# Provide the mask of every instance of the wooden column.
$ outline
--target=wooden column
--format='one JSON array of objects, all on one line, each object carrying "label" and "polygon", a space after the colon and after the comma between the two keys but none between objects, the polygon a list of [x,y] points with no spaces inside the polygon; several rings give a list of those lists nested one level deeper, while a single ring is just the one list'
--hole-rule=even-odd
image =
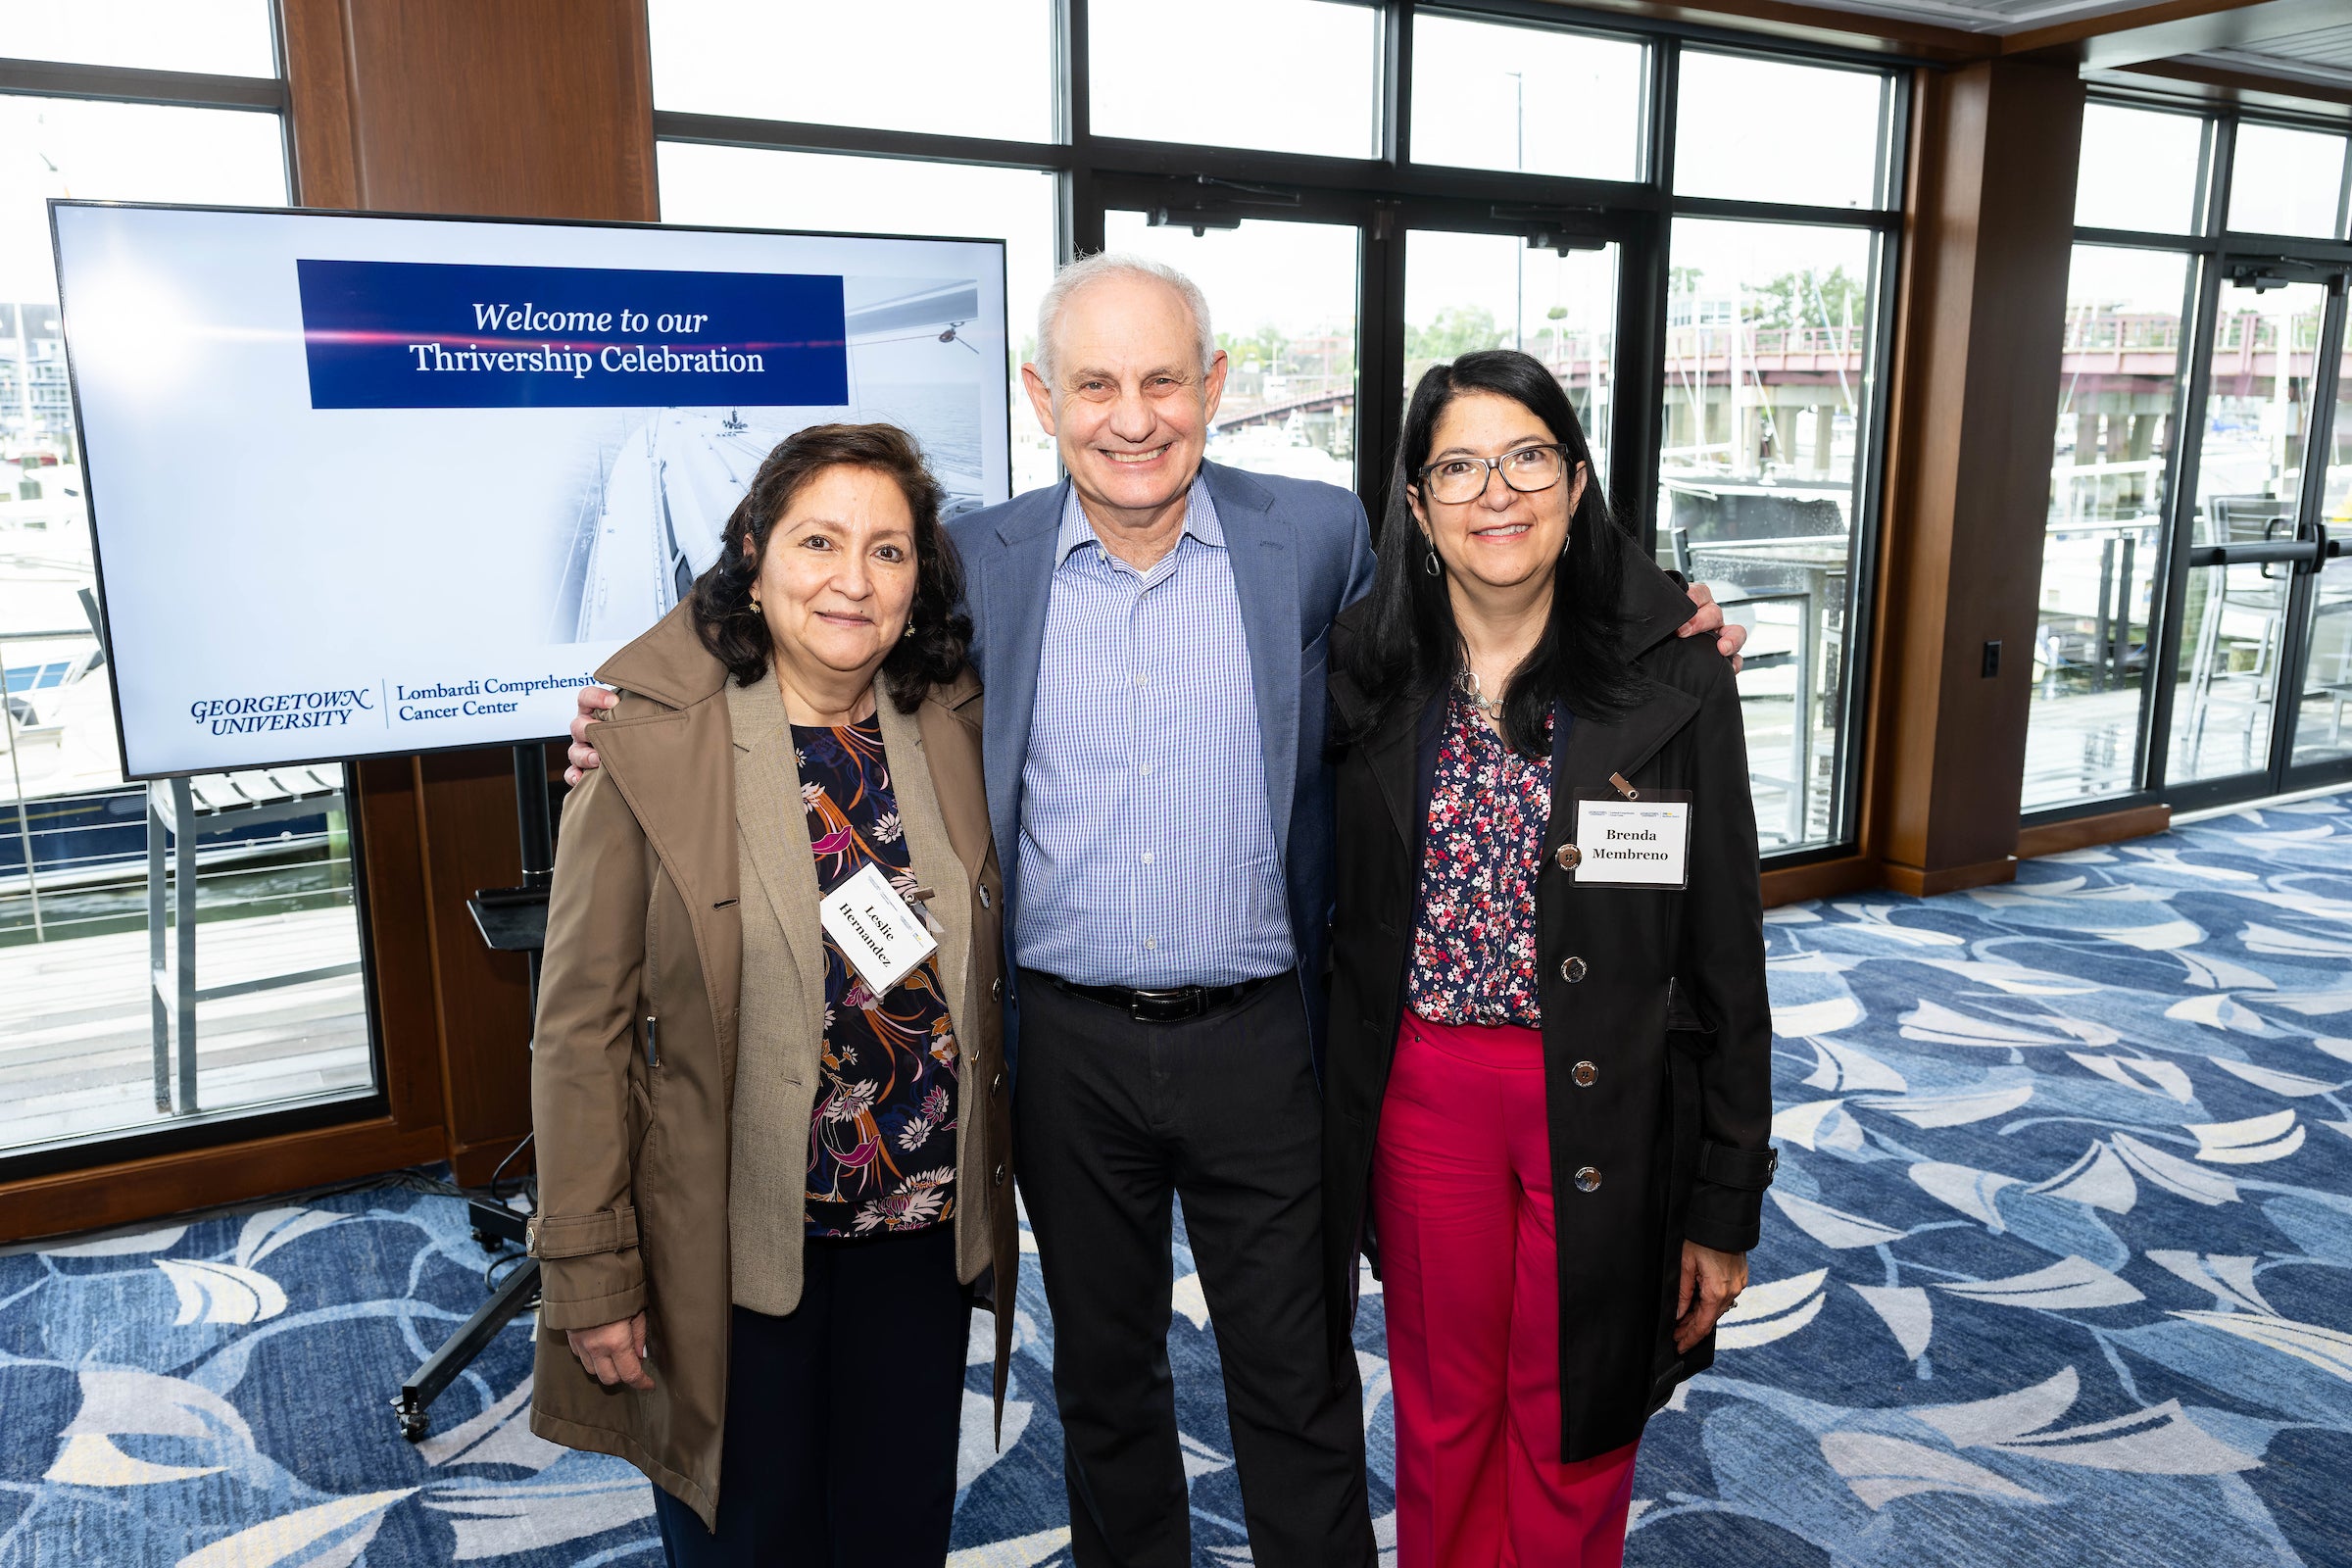
[{"label": "wooden column", "polygon": [[467,215],[653,220],[657,216],[646,12],[642,0],[280,0],[292,99],[298,184],[304,204]]},{"label": "wooden column", "polygon": [[[304,205],[420,213],[650,220],[657,218],[649,57],[643,0],[280,0],[292,108],[296,188]],[[461,1182],[479,1183],[529,1129],[527,979],[523,958],[485,949],[465,906],[476,888],[515,884],[520,875],[511,751],[502,749],[368,761],[360,767],[372,911],[370,943],[378,973],[386,1057],[421,1081],[415,1104],[431,1106]]]},{"label": "wooden column", "polygon": [[[1878,618],[1875,717],[1865,834],[1890,887],[1920,895],[2006,880],[2014,875],[2036,614],[2056,413],[2083,93],[2073,64],[1998,59],[1919,77],[1902,337],[1896,373],[1883,597]],[[1999,644],[1997,674],[1984,674],[1986,644]]]}]

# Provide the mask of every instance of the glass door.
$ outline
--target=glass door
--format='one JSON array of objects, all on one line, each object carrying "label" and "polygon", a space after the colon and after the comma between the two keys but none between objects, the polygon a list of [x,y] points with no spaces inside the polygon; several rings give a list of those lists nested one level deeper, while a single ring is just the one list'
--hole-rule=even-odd
[{"label": "glass door", "polygon": [[1644,291],[1628,283],[1647,268],[1644,218],[1440,198],[1365,201],[1277,189],[1105,176],[1096,180],[1093,212],[1079,215],[1083,246],[1090,218],[1103,249],[1141,253],[1181,269],[1203,289],[1229,368],[1222,404],[1211,425],[1208,459],[1244,469],[1317,479],[1358,491],[1378,539],[1404,403],[1429,367],[1477,349],[1519,348],[1552,368],[1583,419],[1600,481],[1628,526],[1640,531],[1652,428],[1642,397],[1623,393],[1620,344],[1644,342],[1649,322]]},{"label": "glass door", "polygon": [[2329,525],[2352,502],[2352,446],[2334,436],[2343,366],[2344,270],[2224,261],[2198,426],[2194,492],[2182,522],[2189,535],[2166,760],[2167,782],[2204,796],[2252,796],[2323,781],[2352,756],[2343,710],[2352,701],[2352,571],[2336,564],[2352,516]]},{"label": "glass door", "polygon": [[1207,459],[1234,467],[1358,488],[1359,283],[1363,231],[1358,222],[1310,220],[1306,216],[1248,216],[1209,205],[1181,210],[1155,204],[1148,192],[1131,207],[1113,197],[1100,215],[1104,249],[1146,255],[1181,270],[1201,288],[1210,306],[1214,335],[1229,362],[1224,396],[1210,426]]},{"label": "glass door", "polygon": [[1414,387],[1430,368],[1469,352],[1498,348],[1518,349],[1541,360],[1561,383],[1582,422],[1604,494],[1610,494],[1610,445],[1615,415],[1621,243],[1600,236],[1565,238],[1553,246],[1534,245],[1519,233],[1464,232],[1415,227],[1406,232],[1403,357],[1400,394],[1408,403]]},{"label": "glass door", "polygon": [[2316,423],[2307,461],[2314,471],[2307,488],[2299,541],[2314,546],[2314,554],[2300,569],[2305,603],[2289,621],[2300,629],[2300,657],[2291,663],[2295,701],[2284,757],[2289,783],[2320,782],[2352,759],[2352,726],[2346,711],[2352,705],[2352,327],[2346,324],[2340,283],[2331,375],[2325,360],[2317,385],[2332,392],[2326,421]]}]

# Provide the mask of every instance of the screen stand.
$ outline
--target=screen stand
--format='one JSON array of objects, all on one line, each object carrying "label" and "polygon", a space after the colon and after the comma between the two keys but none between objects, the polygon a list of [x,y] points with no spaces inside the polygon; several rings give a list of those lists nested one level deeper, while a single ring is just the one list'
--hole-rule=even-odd
[{"label": "screen stand", "polygon": [[[485,944],[495,951],[523,953],[527,958],[530,1006],[535,1019],[553,866],[553,838],[543,745],[535,743],[514,748],[522,881],[517,887],[479,890],[467,905]],[[402,1436],[412,1443],[422,1441],[429,1427],[428,1406],[517,1314],[537,1304],[540,1264],[526,1255],[498,1283],[482,1305],[415,1371],[392,1400]],[[525,1242],[525,1216],[497,1199],[499,1173],[532,1142],[528,1134],[492,1176],[490,1198],[469,1200],[474,1239],[487,1250]],[[535,1211],[535,1178],[522,1179]]]}]

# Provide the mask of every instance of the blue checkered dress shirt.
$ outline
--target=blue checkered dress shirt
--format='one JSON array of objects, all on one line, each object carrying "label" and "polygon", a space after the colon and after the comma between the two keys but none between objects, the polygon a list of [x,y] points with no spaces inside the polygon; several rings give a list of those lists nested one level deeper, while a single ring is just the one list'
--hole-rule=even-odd
[{"label": "blue checkered dress shirt", "polygon": [[1227,984],[1283,973],[1297,962],[1266,792],[1266,766],[1242,613],[1224,536],[1204,478],[1195,478],[1179,544],[1145,572],[1104,550],[1071,488],[1060,524],[1022,787],[1015,953],[1018,963],[1081,984],[1149,987]]}]

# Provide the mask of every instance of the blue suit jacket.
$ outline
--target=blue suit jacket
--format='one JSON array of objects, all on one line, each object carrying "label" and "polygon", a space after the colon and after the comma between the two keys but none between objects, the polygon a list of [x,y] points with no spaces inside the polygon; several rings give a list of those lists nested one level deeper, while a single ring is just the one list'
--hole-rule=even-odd
[{"label": "blue suit jacket", "polygon": [[[1264,746],[1268,800],[1276,845],[1285,866],[1288,907],[1319,1072],[1324,1011],[1324,969],[1333,880],[1333,774],[1325,757],[1327,661],[1331,620],[1371,587],[1374,564],[1364,511],[1353,493],[1329,485],[1202,465],[1232,560]],[[950,526],[967,575],[967,606],[975,626],[971,658],[986,690],[983,752],[988,807],[1004,878],[1008,975],[1018,907],[1021,792],[1058,529],[1070,482],[1066,480],[957,518]],[[1018,984],[1006,1000],[1005,1050],[1008,1062],[1018,1060]]]}]

